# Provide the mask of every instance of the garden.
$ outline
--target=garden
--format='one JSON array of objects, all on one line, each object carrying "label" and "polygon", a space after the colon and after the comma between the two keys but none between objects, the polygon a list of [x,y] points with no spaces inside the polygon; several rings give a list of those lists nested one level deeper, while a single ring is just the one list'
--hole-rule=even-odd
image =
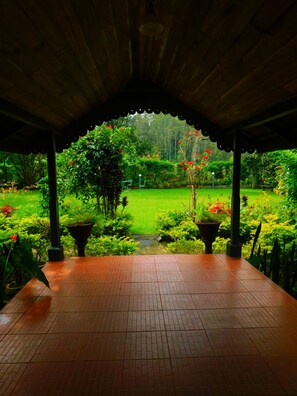
[{"label": "garden", "polygon": [[[136,136],[134,128],[121,122],[97,127],[81,138],[68,149],[57,155],[57,173],[61,242],[66,257],[78,254],[77,246],[69,231],[69,226],[75,224],[92,223],[92,230],[85,247],[85,254],[90,256],[123,255],[138,254],[139,243],[132,237],[136,234],[154,234],[166,252],[177,254],[205,252],[206,244],[198,222],[219,222],[218,233],[212,245],[213,253],[226,253],[226,242],[230,239],[231,191],[230,185],[232,168],[232,160],[220,160],[213,145],[205,140],[201,132],[190,128],[179,134],[174,148],[175,160],[171,161],[148,154],[146,145]],[[292,295],[296,295],[297,268],[296,249],[296,225],[295,214],[297,198],[296,178],[297,168],[297,156],[296,149],[268,156],[247,155],[242,162],[240,235],[243,256]],[[18,164],[18,170],[27,169],[23,174],[24,186],[20,182],[21,178],[14,174],[16,181],[8,180],[12,165],[5,163],[5,178],[0,195],[0,238],[2,245],[0,260],[1,297],[3,301],[7,284],[22,283],[35,276],[48,285],[41,268],[47,260],[47,253],[50,243],[48,184],[44,167],[45,159],[39,156],[23,159],[26,165],[22,168],[16,158],[11,163]],[[31,160],[35,171],[28,172]],[[264,184],[274,187],[263,191]],[[130,180],[129,185],[123,184],[123,180]]]}]

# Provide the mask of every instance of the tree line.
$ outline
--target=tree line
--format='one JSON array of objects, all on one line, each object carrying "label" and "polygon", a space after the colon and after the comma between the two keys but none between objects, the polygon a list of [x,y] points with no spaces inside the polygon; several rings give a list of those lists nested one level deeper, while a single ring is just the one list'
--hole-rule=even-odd
[{"label": "tree line", "polygon": [[[122,179],[133,177],[137,179],[137,172],[141,172],[140,164],[140,160],[153,163],[157,166],[157,161],[163,161],[166,174],[166,163],[178,164],[181,160],[178,148],[178,142],[191,127],[183,120],[163,114],[144,113],[132,115],[112,121],[106,124],[119,131],[129,130],[129,136],[123,138],[123,150],[129,147],[129,153],[123,156],[122,166],[123,172]],[[297,155],[295,149],[261,154],[246,154],[242,155],[241,172],[241,180],[243,185],[254,188],[269,183],[280,192],[295,196],[296,182]],[[0,184],[7,185],[14,183],[20,188],[34,186],[47,175],[46,158],[43,154],[24,155],[0,152]],[[203,138],[199,149],[202,153],[206,148],[212,152],[208,170],[215,175],[216,183],[231,184],[232,170],[232,154],[219,150],[216,145],[207,138]],[[58,162],[63,163],[62,157],[66,155],[64,149],[63,153],[57,154]],[[135,175],[131,175],[131,169],[136,171]]]}]

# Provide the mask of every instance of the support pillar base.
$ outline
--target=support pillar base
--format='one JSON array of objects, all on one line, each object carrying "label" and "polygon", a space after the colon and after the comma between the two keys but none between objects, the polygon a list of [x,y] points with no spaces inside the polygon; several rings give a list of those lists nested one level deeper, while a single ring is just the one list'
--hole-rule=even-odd
[{"label": "support pillar base", "polygon": [[241,256],[242,246],[241,244],[235,244],[231,242],[233,241],[228,241],[227,244],[227,250],[226,254],[231,257],[238,258],[242,257]]},{"label": "support pillar base", "polygon": [[48,255],[49,261],[63,261],[64,259],[64,254],[63,247],[61,246],[59,247],[50,247],[48,250]]}]

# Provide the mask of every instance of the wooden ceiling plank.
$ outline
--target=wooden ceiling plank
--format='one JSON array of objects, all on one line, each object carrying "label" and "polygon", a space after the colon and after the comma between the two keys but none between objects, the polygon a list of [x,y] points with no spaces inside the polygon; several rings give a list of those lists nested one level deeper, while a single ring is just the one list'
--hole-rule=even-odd
[{"label": "wooden ceiling plank", "polygon": [[71,2],[71,0],[64,0],[59,6],[59,7],[63,6],[63,17],[65,25],[63,26],[64,34],[66,34],[68,41],[88,82],[88,90],[90,97],[95,98],[94,104],[99,101],[103,101],[106,96],[105,88],[91,53],[89,49],[88,44],[81,29],[79,18],[85,19],[89,17],[89,13],[86,12],[86,4],[84,8],[84,14],[76,13],[73,8],[75,4],[80,4],[80,2]]},{"label": "wooden ceiling plank", "polygon": [[[28,18],[23,24],[18,23],[18,29],[15,29],[14,25],[10,26],[10,31],[9,35],[17,45],[20,37],[22,38],[21,46],[23,49],[24,43],[31,43],[26,35],[29,28],[30,34],[30,38],[34,33],[35,37],[33,41],[37,43],[31,50],[32,53],[24,50],[19,54],[18,63],[22,63],[23,68],[25,61],[28,68],[28,74],[30,67],[32,76],[36,72],[42,63],[44,69],[48,72],[51,82],[50,86],[53,94],[54,87],[56,87],[56,96],[54,100],[58,102],[61,95],[64,101],[66,96],[61,94],[64,91],[70,91],[71,87],[68,82],[69,80],[69,74],[65,73],[65,69],[61,62],[46,41],[42,35],[49,24],[44,20],[45,16],[48,17],[48,13],[42,14],[40,7],[36,7],[36,3],[34,4],[30,1],[28,1],[24,10]],[[72,101],[73,112],[76,109],[81,111],[86,104],[84,100],[76,101],[77,94],[75,95],[69,95],[69,105]],[[22,35],[17,34],[14,38],[14,32],[18,32],[22,28],[23,25]],[[59,78],[60,75],[64,72],[63,78]],[[10,49],[16,44],[12,43]],[[15,22],[18,22],[17,18],[14,18]],[[47,62],[43,62],[45,58]]]},{"label": "wooden ceiling plank", "polygon": [[[252,116],[252,110],[255,105],[259,105],[259,99],[262,103],[261,107],[271,107],[276,99],[277,95],[281,95],[281,100],[288,100],[294,95],[282,88],[296,76],[297,58],[295,63],[289,61],[292,57],[292,51],[286,51],[283,47],[275,56],[274,62],[268,62],[267,67],[262,67],[262,73],[258,72],[250,73],[245,77],[244,85],[245,89],[242,88],[243,81],[240,82],[240,87],[237,87],[238,94],[235,92],[234,87],[221,98],[221,106],[216,106],[218,113],[214,114],[215,118],[219,123],[223,121],[224,114],[225,114],[229,111],[233,111],[237,108],[238,110],[239,103],[236,99],[236,95],[241,95],[241,108]],[[248,114],[245,114],[241,109],[241,117],[248,117]],[[255,84],[250,84],[252,80]],[[217,116],[219,112],[222,116]],[[273,91],[275,95],[271,95]]]},{"label": "wooden ceiling plank", "polygon": [[95,94],[86,75],[84,68],[82,64],[83,60],[79,57],[80,53],[77,53],[78,50],[72,32],[73,28],[64,9],[62,9],[61,5],[66,6],[65,2],[57,2],[56,0],[52,0],[50,3],[46,2],[42,2],[41,6],[36,7],[36,2],[34,0],[30,0],[30,13],[31,17],[48,46],[53,52],[62,64],[62,73],[71,78],[73,82],[72,88],[69,94],[73,97],[79,93],[84,97],[84,102],[88,103],[87,108],[91,108],[98,99]]},{"label": "wooden ceiling plank", "polygon": [[[5,115],[13,120],[17,120],[27,124],[31,125],[40,129],[51,130],[55,127],[54,126],[50,124],[45,122],[45,121],[34,116],[29,112],[26,112],[16,107],[10,103],[0,99],[0,114],[4,114]],[[3,126],[2,122],[1,124],[1,128]]]},{"label": "wooden ceiling plank", "polygon": [[253,19],[253,24],[263,31],[269,31],[274,24],[279,18],[281,16],[289,12],[292,7],[296,2],[296,0],[277,1],[265,0],[262,4],[258,11],[255,15]]},{"label": "wooden ceiling plank", "polygon": [[56,125],[62,122],[63,109],[59,108],[55,103],[47,103],[48,95],[32,80],[22,73],[22,71],[6,57],[2,56],[0,64],[0,74],[5,77],[14,81],[14,86],[6,92],[6,99],[27,111],[32,112],[36,116],[44,119],[51,124]]},{"label": "wooden ceiling plank", "polygon": [[[81,110],[71,98],[65,94],[63,90],[55,78],[46,71],[51,68],[49,67],[57,68],[51,61],[51,57],[44,50],[44,46],[39,43],[37,48],[33,48],[27,51],[25,56],[25,51],[17,40],[14,30],[9,32],[9,37],[6,41],[5,46],[0,47],[2,54],[8,59],[10,63],[16,66],[19,70],[23,70],[30,80],[34,80],[35,84],[41,88],[44,94],[48,94],[47,103],[51,103],[51,102],[55,96],[54,102],[57,104],[60,99],[61,101],[61,105],[65,114],[68,114],[68,118],[73,117],[76,112],[80,113]],[[8,32],[3,30],[3,26],[0,27],[0,36],[4,37]],[[14,87],[12,83],[10,83],[10,88]],[[43,62],[43,59],[47,59],[47,62]],[[34,34],[31,32],[30,37]],[[32,42],[30,46],[33,47]]]},{"label": "wooden ceiling plank", "polygon": [[119,7],[119,0],[113,0],[111,3],[113,17],[114,23],[116,27],[115,34],[117,39],[118,45],[119,55],[121,63],[122,74],[121,78],[122,80],[122,84],[125,83],[132,78],[132,67],[130,55],[130,47],[129,24],[129,12],[127,0],[121,0],[121,7]]},{"label": "wooden ceiling plank", "polygon": [[[255,6],[253,2],[249,3],[249,8],[245,3],[241,2],[233,6],[235,11],[226,11],[227,5],[221,9],[217,10],[221,20],[216,19],[216,34],[210,31],[206,33],[210,36],[210,40],[207,43],[204,54],[201,54],[204,62],[199,67],[199,72],[194,72],[193,74],[195,78],[190,79],[185,89],[188,90],[191,85],[195,86],[196,92],[200,91],[200,90],[204,84],[206,91],[209,84],[205,85],[205,81],[210,82],[208,74],[212,72],[216,65],[221,65],[216,71],[221,72],[221,66],[225,65],[226,69],[230,68],[234,63],[238,62],[242,53],[246,54],[247,48],[251,48],[253,40],[257,40],[259,36],[256,34],[255,30],[250,29],[248,33],[253,35],[252,40],[249,35],[249,39],[243,38],[245,33],[247,33],[244,28],[249,21],[253,14]],[[236,15],[235,19],[236,23],[230,24],[230,18]],[[195,66],[195,60],[191,58],[191,64]],[[231,56],[224,58],[226,54],[232,54]],[[190,76],[192,71],[188,69]],[[219,76],[221,80],[224,76]],[[212,78],[216,77],[213,73]],[[212,28],[213,24],[210,25]]]}]

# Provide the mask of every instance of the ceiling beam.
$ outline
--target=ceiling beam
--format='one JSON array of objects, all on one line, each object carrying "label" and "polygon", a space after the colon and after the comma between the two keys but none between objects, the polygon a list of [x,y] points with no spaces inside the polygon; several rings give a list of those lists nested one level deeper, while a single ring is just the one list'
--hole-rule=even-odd
[{"label": "ceiling beam", "polygon": [[46,130],[53,130],[54,126],[39,118],[25,111],[20,109],[13,105],[1,99],[0,100],[0,114],[2,114],[10,118],[20,121],[24,123],[35,127],[39,129]]},{"label": "ceiling beam", "polygon": [[257,116],[251,118],[231,128],[227,131],[231,131],[241,129],[247,129],[267,123],[281,118],[297,112],[297,97],[289,101],[273,106],[269,110],[262,113]]}]

